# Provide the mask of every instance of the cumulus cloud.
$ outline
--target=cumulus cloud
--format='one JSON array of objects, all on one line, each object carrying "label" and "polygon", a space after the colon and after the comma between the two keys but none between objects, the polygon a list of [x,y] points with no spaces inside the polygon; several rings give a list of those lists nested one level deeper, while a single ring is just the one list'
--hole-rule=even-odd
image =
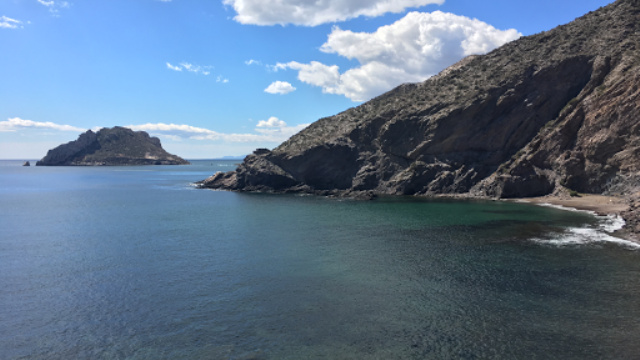
[{"label": "cumulus cloud", "polygon": [[288,82],[279,81],[275,81],[267,87],[264,91],[271,94],[287,94],[296,90],[297,89],[294,87]]},{"label": "cumulus cloud", "polygon": [[9,118],[5,121],[0,121],[0,132],[12,132],[17,131],[23,129],[35,128],[40,129],[45,129],[62,131],[83,132],[87,130],[69,125],[58,124],[51,122],[40,122],[29,120],[25,120],[18,117],[13,118]]},{"label": "cumulus cloud", "polygon": [[271,117],[267,120],[262,120],[258,122],[257,127],[260,128],[272,129],[275,128],[281,128],[286,126],[286,122],[285,122],[281,120],[276,117]]},{"label": "cumulus cloud", "polygon": [[265,121],[259,121],[254,133],[221,133],[208,129],[181,124],[150,123],[139,125],[130,125],[126,127],[136,131],[145,131],[153,135],[166,137],[175,140],[180,140],[185,139],[207,141],[221,141],[234,143],[261,142],[281,142],[309,125],[288,126],[285,122],[273,117]]},{"label": "cumulus cloud", "polygon": [[0,16],[0,28],[14,29],[23,28],[23,22],[19,20],[13,19],[3,15],[4,16]]},{"label": "cumulus cloud", "polygon": [[233,7],[237,14],[234,18],[237,22],[244,24],[262,25],[291,24],[307,26],[315,26],[321,24],[347,20],[361,16],[375,17],[390,13],[400,13],[409,8],[415,8],[432,4],[443,4],[444,0],[323,0],[318,1],[298,0],[283,0],[275,1],[253,0],[223,0],[224,4]]},{"label": "cumulus cloud", "polygon": [[328,91],[340,81],[339,67],[336,65],[329,66],[313,60],[310,64],[305,64],[293,61],[286,63],[279,63],[274,66],[274,70],[285,69],[293,69],[298,71],[298,79],[303,82],[316,86],[322,87],[324,91]]},{"label": "cumulus cloud", "polygon": [[276,117],[271,117],[267,120],[263,120],[259,121],[256,127],[255,131],[261,134],[267,139],[273,139],[270,141],[282,142],[286,140],[293,135],[306,128],[309,124],[303,124],[296,126],[288,126],[286,122],[281,120]]},{"label": "cumulus cloud", "polygon": [[436,11],[432,13],[411,12],[401,19],[390,25],[380,27],[374,33],[354,32],[334,27],[327,40],[321,47],[321,51],[357,60],[361,66],[340,73],[339,68],[312,61],[308,64],[293,62],[277,64],[274,69],[292,69],[298,71],[298,79],[311,85],[321,87],[323,92],[343,95],[354,101],[362,101],[367,100],[402,83],[422,81],[469,55],[485,53],[508,42],[523,36],[514,29],[506,30],[499,30],[490,25],[479,20],[453,14]]},{"label": "cumulus cloud", "polygon": [[178,65],[173,65],[166,61],[166,65],[168,69],[176,71],[183,71],[183,70],[197,74],[205,75],[206,76],[211,74],[210,69],[214,66],[205,66],[195,65],[187,62],[183,62]]}]

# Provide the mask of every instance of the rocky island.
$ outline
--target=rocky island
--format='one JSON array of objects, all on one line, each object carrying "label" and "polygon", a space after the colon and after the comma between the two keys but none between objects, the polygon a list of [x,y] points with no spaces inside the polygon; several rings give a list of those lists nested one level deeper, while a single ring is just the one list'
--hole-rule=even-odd
[{"label": "rocky island", "polygon": [[36,163],[36,166],[110,166],[133,165],[180,165],[189,164],[189,162],[177,156],[166,152],[162,147],[160,141],[157,137],[151,137],[144,131],[135,132],[127,128],[121,127],[103,128],[96,132],[89,130],[79,136],[77,140],[61,145],[49,151],[46,156]]},{"label": "rocky island", "polygon": [[374,196],[378,194],[417,195],[443,195],[498,198],[534,197],[586,193],[622,197],[629,207],[623,214],[632,230],[640,231],[636,209],[640,201],[640,0],[620,0],[557,28],[511,42],[485,55],[468,57],[422,83],[402,85],[361,105],[334,116],[320,119],[273,150],[260,149],[248,156],[235,171],[216,174],[200,183],[200,187],[243,191],[300,192],[346,196]]}]

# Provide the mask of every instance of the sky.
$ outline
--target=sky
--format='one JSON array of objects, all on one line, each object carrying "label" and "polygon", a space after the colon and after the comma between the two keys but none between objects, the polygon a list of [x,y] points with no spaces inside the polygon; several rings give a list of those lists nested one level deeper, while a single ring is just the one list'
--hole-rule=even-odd
[{"label": "sky", "polygon": [[468,55],[486,53],[517,38],[549,30],[612,2],[607,0],[478,1],[474,0],[170,0],[0,0],[0,159],[41,159],[50,148],[76,139],[81,132],[120,125],[159,136],[165,150],[188,159],[206,159],[250,154],[256,148],[273,148],[316,120],[352,108],[403,83],[423,81]]}]

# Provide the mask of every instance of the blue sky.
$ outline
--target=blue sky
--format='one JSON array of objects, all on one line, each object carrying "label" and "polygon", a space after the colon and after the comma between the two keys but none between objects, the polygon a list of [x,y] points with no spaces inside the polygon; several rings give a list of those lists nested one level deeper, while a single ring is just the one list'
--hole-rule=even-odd
[{"label": "blue sky", "polygon": [[1,0],[0,11],[0,159],[39,159],[55,146],[75,139],[83,130],[124,125],[159,137],[167,151],[192,159],[247,154],[259,147],[272,148],[316,119],[341,112],[405,82],[417,82],[428,78],[467,55],[484,53],[515,39],[550,29],[612,2],[608,0],[519,1],[435,0],[284,0],[276,1],[253,0]]}]

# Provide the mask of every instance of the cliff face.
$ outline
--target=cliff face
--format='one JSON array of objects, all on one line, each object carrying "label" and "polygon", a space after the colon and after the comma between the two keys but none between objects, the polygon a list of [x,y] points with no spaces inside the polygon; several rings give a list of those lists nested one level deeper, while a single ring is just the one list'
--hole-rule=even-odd
[{"label": "cliff face", "polygon": [[90,130],[80,135],[77,140],[61,145],[49,151],[45,157],[36,163],[37,166],[65,166],[74,165],[81,166],[104,165],[175,165],[188,164],[189,162],[175,155],[167,153],[162,147],[159,138],[151,137],[144,131],[135,132],[129,129],[120,127],[104,128],[96,133]]},{"label": "cliff face", "polygon": [[248,191],[302,192],[348,194],[368,193],[387,194],[462,194],[503,198],[538,196],[566,189],[590,193],[635,193],[640,191],[640,78],[640,0],[619,0],[614,3],[550,31],[516,40],[486,55],[469,57],[422,83],[403,85],[362,105],[331,117],[319,120],[271,151],[260,150],[248,156],[235,172],[219,173],[202,182],[203,187]]}]

